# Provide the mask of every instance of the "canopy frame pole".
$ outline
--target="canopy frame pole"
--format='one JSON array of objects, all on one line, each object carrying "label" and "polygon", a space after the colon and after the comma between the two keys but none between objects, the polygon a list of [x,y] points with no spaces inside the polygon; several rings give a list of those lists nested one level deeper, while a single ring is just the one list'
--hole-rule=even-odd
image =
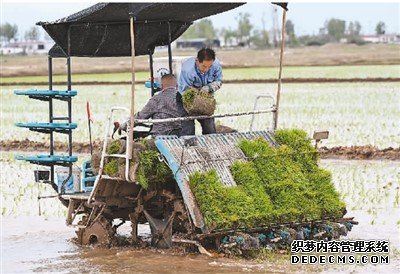
[{"label": "canopy frame pole", "polygon": [[127,156],[130,161],[132,158],[133,151],[133,147],[131,148],[134,139],[133,137],[135,106],[135,36],[134,38],[135,32],[134,28],[135,26],[134,18],[132,15],[130,18],[130,30],[131,52],[131,74],[132,72],[131,79],[131,99],[130,120],[130,125],[128,137],[127,150]]},{"label": "canopy frame pole", "polygon": [[171,44],[172,40],[171,35],[171,25],[169,20],[168,23],[168,50],[169,66],[169,73],[172,74],[173,74],[172,65],[172,51]]},{"label": "canopy frame pole", "polygon": [[[135,25],[144,24],[155,24],[160,25],[160,23],[166,23],[170,22],[180,24],[189,24],[193,23],[189,21],[171,20],[168,20],[162,19],[160,20],[135,20]],[[127,21],[106,21],[104,22],[90,22],[90,25],[96,26],[103,25],[125,25]],[[87,22],[74,22],[70,25],[77,26],[84,26],[88,24]],[[40,22],[35,25],[37,25],[41,26],[46,25],[46,23]]]},{"label": "canopy frame pole", "polygon": [[[53,90],[53,59],[49,54],[48,59],[48,86],[49,90]],[[54,181],[54,177],[55,178],[54,174],[55,168],[54,170],[54,165],[50,165],[50,180],[51,184],[54,189],[57,189],[57,186]],[[53,100],[50,96],[49,101],[49,123],[53,123]],[[49,149],[50,151],[50,155],[54,155],[54,135],[52,131],[50,133],[50,145]]]},{"label": "canopy frame pole", "polygon": [[[49,90],[53,90],[53,72],[52,57],[49,56],[48,59],[48,76]],[[52,123],[53,121],[53,101],[51,97],[49,99],[49,123]],[[50,133],[50,155],[52,155],[54,154],[54,150],[53,137],[54,135],[52,131]]]},{"label": "canopy frame pole", "polygon": [[155,92],[154,84],[154,80],[153,63],[153,54],[149,48],[149,61],[150,75],[151,91],[151,97],[153,97]]},{"label": "canopy frame pole", "polygon": [[[68,25],[67,38],[67,56],[66,60],[67,64],[67,90],[70,91],[72,90],[71,68],[71,31],[72,25]],[[66,184],[72,176],[72,163],[68,164],[69,173],[67,177],[63,182],[61,187],[61,191],[60,195],[65,194],[65,186]],[[72,123],[72,97],[68,97],[67,101],[68,107],[68,123]],[[73,148],[72,139],[72,130],[68,130],[68,155],[72,157],[72,146]]]},{"label": "canopy frame pole", "polygon": [[281,86],[282,78],[282,70],[283,58],[283,54],[285,43],[285,35],[286,13],[286,9],[283,8],[282,22],[281,39],[280,58],[279,72],[278,81],[278,86],[276,98],[276,110],[274,120],[274,130],[278,129],[277,128],[280,99]]},{"label": "canopy frame pole", "polygon": [[[68,92],[72,90],[71,61],[71,30],[72,26],[69,26],[68,31],[68,48],[67,67],[67,84]],[[72,97],[69,97],[67,101],[68,103],[68,122],[72,124]],[[72,156],[72,130],[69,130],[68,134],[69,142],[69,156]],[[72,175],[72,165],[70,168]]]}]

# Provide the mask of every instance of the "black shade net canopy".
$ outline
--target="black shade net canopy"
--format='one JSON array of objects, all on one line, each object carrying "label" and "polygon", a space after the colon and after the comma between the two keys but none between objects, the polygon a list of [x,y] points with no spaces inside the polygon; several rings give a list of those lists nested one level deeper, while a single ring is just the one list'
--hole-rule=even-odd
[{"label": "black shade net canopy", "polygon": [[131,56],[130,32],[130,18],[134,17],[135,27],[135,56],[144,55],[154,52],[154,47],[166,45],[176,39],[186,31],[193,21],[233,9],[245,3],[198,3],[99,3],[67,17],[51,22],[40,22],[36,24],[43,27],[56,44],[49,52],[50,57],[65,57],[69,56],[102,57]]}]

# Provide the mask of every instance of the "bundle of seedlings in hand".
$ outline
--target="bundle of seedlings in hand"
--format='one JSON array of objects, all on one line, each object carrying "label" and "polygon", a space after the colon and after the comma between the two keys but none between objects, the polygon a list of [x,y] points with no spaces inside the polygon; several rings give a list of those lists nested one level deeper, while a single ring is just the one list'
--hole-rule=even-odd
[{"label": "bundle of seedlings in hand", "polygon": [[183,93],[182,97],[183,105],[185,109],[189,114],[194,116],[203,115],[210,116],[214,114],[216,107],[216,101],[213,95],[207,92],[198,90],[197,88],[190,87]]}]

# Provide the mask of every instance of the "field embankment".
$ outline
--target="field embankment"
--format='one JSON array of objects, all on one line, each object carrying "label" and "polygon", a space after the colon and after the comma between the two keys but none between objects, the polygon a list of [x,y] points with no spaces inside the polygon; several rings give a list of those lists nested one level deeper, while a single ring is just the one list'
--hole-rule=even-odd
[{"label": "field embankment", "polygon": [[[337,159],[360,160],[400,160],[400,148],[395,148],[389,147],[384,149],[380,149],[374,146],[368,145],[363,146],[349,146],[351,147],[341,146],[333,147],[329,148],[325,146],[319,148],[319,154],[322,159]],[[30,141],[28,138],[24,140],[1,140],[0,143],[1,150],[6,151],[31,152],[45,152],[49,150],[49,143],[47,142]],[[90,153],[90,146],[89,142],[73,142],[73,149],[74,153]],[[68,149],[67,143],[63,142],[55,142],[54,149],[58,151],[67,153]],[[94,148],[100,148],[102,143],[100,140],[95,140],[93,143]]]},{"label": "field embankment", "polygon": [[[329,44],[322,46],[318,46],[294,48],[288,48],[285,50],[284,61],[284,66],[315,66],[370,65],[387,65],[400,64],[400,45],[380,44],[368,44],[360,46],[349,44]],[[279,63],[279,49],[254,50],[250,49],[221,50],[217,50],[217,57],[222,61],[225,68],[244,68],[277,67]],[[1,69],[0,76],[5,77],[28,76],[47,76],[47,56],[2,56],[0,61]],[[131,65],[130,57],[123,57],[87,58],[81,57],[79,58],[72,58],[72,70],[74,74],[89,74],[106,73],[129,72]],[[55,75],[65,74],[65,59],[58,58],[53,60],[53,71]],[[148,56],[140,56],[136,58],[136,71],[149,71]],[[173,50],[173,56],[195,56],[196,50]],[[163,57],[167,56],[167,51],[158,51],[154,57]]]},{"label": "field embankment", "polygon": [[[400,70],[399,65],[365,65],[361,66],[349,65],[344,66],[291,66],[283,68],[283,83],[318,83],[341,82],[400,82]],[[252,67],[250,68],[224,68],[224,83],[240,84],[259,83],[277,83],[278,67]],[[129,85],[131,77],[130,72],[115,72],[113,73],[77,74],[72,74],[72,82],[74,86],[79,85]],[[38,85],[48,85],[48,80],[47,76],[19,76],[15,77],[1,77],[0,85],[5,86]],[[142,84],[150,78],[148,70],[136,73],[136,80],[138,84]],[[55,75],[53,78],[53,85],[66,85],[66,75]]]},{"label": "field embankment", "polygon": [[[398,124],[400,109],[397,105],[400,101],[399,84],[395,83],[359,83],[291,84],[283,85],[278,125],[279,128],[300,128],[307,131],[310,137],[314,130],[326,130],[330,132],[329,139],[322,142],[319,146],[335,147],[342,146],[346,147],[372,145],[382,149],[390,147],[397,148],[400,143],[400,134]],[[78,91],[78,95],[73,99],[73,120],[78,126],[73,135],[73,141],[80,143],[87,143],[89,138],[88,133],[86,111],[86,101],[90,102],[94,122],[92,126],[92,139],[104,139],[104,130],[110,108],[114,106],[130,107],[130,85],[102,85],[98,86],[72,86]],[[14,95],[14,87],[2,87],[0,98],[2,105],[1,123],[2,127],[2,140],[23,140],[27,138],[32,141],[47,142],[49,136],[32,132],[15,126],[16,122],[48,121],[48,107],[45,103]],[[249,111],[253,109],[255,98],[260,95],[276,95],[276,83],[273,84],[224,84],[216,94],[217,106],[217,114],[231,113]],[[244,132],[249,130],[251,115],[242,117],[217,119],[217,122]],[[135,110],[141,110],[150,97],[149,90],[138,85],[135,100]],[[253,131],[271,127],[272,117],[268,114],[255,116]],[[58,115],[64,114],[66,110],[66,103],[56,101],[54,105]],[[260,101],[259,108],[268,108],[273,102],[267,99]],[[127,113],[119,113],[113,119],[117,121],[125,121]],[[59,134],[55,136],[55,141],[66,142],[66,137]],[[32,88],[32,86],[19,86],[18,89]],[[35,86],[39,89],[45,89],[47,86]]]}]

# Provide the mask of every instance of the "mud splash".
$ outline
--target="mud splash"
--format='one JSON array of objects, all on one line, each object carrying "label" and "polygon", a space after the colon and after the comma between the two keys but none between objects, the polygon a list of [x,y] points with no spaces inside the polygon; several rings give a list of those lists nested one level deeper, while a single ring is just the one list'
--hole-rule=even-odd
[{"label": "mud splash", "polygon": [[[319,148],[320,157],[323,159],[336,159],[367,160],[400,160],[400,147],[396,148],[388,147],[389,148],[380,149],[371,145],[367,145],[363,146],[350,146],[352,147],[340,146],[328,148],[326,146]],[[23,140],[0,140],[0,147],[2,151],[21,151],[25,152],[34,151],[48,151],[49,147],[48,143],[32,141],[27,139]],[[90,147],[89,143],[73,142],[73,151],[76,153],[90,153]],[[63,151],[67,152],[68,148],[66,143],[56,142],[54,148],[59,151]],[[100,148],[102,143],[100,140],[95,140],[93,143],[94,148]]]}]

